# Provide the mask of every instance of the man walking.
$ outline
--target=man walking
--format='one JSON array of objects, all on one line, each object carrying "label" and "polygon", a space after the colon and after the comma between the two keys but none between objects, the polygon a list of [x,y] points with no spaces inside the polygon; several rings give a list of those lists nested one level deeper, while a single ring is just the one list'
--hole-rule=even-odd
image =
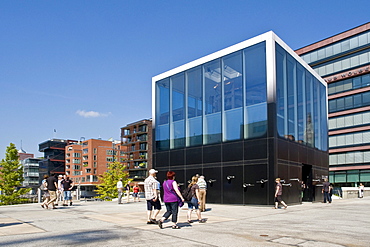
[{"label": "man walking", "polygon": [[325,178],[324,181],[323,185],[322,192],[324,195],[324,202],[322,203],[326,203],[328,201],[330,204],[331,202],[331,198],[330,193],[331,189],[330,187],[330,183],[329,183],[327,178]]},{"label": "man walking", "polygon": [[121,199],[122,201],[123,189],[122,178],[120,178],[119,181],[118,181],[116,186],[118,191],[118,204],[122,204]]},{"label": "man walking", "polygon": [[282,185],[280,181],[281,181],[280,178],[276,178],[275,183],[276,181],[275,194],[275,207],[273,208],[278,209],[278,207],[279,201],[284,207],[284,209],[287,209],[287,205],[282,199]]},{"label": "man walking", "polygon": [[201,203],[200,202],[199,208],[201,212],[204,212],[206,209],[205,200],[206,202],[206,196],[207,184],[203,175],[202,174],[199,178],[197,183],[199,187],[199,199]]},{"label": "man walking", "polygon": [[47,209],[49,205],[52,204],[52,209],[56,209],[54,203],[57,199],[57,193],[56,193],[58,185],[57,182],[58,182],[57,178],[56,178],[54,173],[52,173],[51,172],[50,177],[47,178],[47,188],[50,195],[50,201],[46,204]]},{"label": "man walking", "polygon": [[[158,214],[161,209],[161,205],[159,199],[158,186],[158,182],[155,177],[158,171],[154,169],[150,169],[149,172],[149,176],[145,179],[144,184],[145,196],[147,203],[147,224],[157,224],[156,218]],[[153,210],[154,207],[154,212]]]}]

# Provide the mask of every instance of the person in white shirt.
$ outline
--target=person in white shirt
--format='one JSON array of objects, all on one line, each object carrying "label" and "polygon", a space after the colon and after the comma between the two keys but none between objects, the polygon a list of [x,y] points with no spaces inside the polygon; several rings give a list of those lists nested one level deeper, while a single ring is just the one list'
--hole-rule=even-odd
[{"label": "person in white shirt", "polygon": [[118,204],[122,204],[121,200],[122,200],[123,191],[123,187],[122,178],[119,178],[121,179],[117,182],[118,198]]},{"label": "person in white shirt", "polygon": [[[156,221],[156,218],[158,214],[161,209],[161,206],[159,198],[158,182],[155,177],[157,172],[159,172],[154,169],[150,169],[149,172],[149,176],[145,179],[144,184],[145,196],[147,203],[147,224],[158,224],[158,221]],[[153,213],[153,209],[154,207],[154,211]]]},{"label": "person in white shirt", "polygon": [[205,206],[206,196],[207,184],[205,180],[205,178],[202,174],[202,176],[200,176],[197,183],[199,187],[199,192],[200,202],[201,202],[199,206],[200,211],[203,212],[206,210],[206,204]]},{"label": "person in white shirt", "polygon": [[361,182],[358,188],[359,190],[359,198],[363,198],[364,194],[364,186]]}]

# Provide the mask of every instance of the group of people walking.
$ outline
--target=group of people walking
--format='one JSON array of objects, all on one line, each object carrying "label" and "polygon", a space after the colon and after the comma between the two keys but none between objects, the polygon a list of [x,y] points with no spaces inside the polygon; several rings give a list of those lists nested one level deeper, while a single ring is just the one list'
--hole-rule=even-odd
[{"label": "group of people walking", "polygon": [[160,196],[160,184],[156,178],[157,171],[154,169],[149,170],[149,176],[144,180],[145,196],[147,203],[147,224],[158,224],[159,228],[163,229],[163,223],[171,217],[172,229],[180,229],[177,223],[179,208],[183,206],[186,201],[188,205],[187,218],[187,223],[193,223],[192,216],[192,212],[195,210],[197,218],[199,223],[204,223],[207,221],[201,217],[201,211],[205,211],[206,183],[203,176],[193,176],[190,183],[185,190],[189,191],[190,196],[186,199],[180,190],[178,184],[175,179],[177,174],[173,171],[167,171],[166,178],[162,185],[163,191],[163,200],[166,207],[166,211],[162,217],[157,221],[156,219],[161,209]]},{"label": "group of people walking", "polygon": [[[123,187],[122,178],[120,178],[116,185],[118,192],[118,204],[122,204],[122,199],[124,192],[125,189],[126,193],[126,199],[127,203],[129,202],[130,194],[131,187],[130,184],[127,184],[124,186]],[[140,189],[137,183],[133,186],[132,191],[133,189],[133,193],[132,195],[134,199],[134,202],[140,202],[140,197],[139,195]]]},{"label": "group of people walking", "polygon": [[63,206],[72,206],[72,197],[71,192],[74,185],[72,180],[66,175],[59,175],[58,177],[53,173],[49,174],[51,176],[45,175],[40,188],[43,193],[43,197],[44,199],[41,205],[42,209],[43,208],[49,209],[47,208],[55,209],[59,202],[63,202]]}]

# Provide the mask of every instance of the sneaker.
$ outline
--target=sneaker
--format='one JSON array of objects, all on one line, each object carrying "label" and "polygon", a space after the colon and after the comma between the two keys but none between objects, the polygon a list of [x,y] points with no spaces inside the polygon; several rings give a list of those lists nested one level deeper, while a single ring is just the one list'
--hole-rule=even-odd
[{"label": "sneaker", "polygon": [[72,206],[72,202],[71,201],[69,205]]},{"label": "sneaker", "polygon": [[152,221],[147,221],[147,224],[156,224]]},{"label": "sneaker", "polygon": [[158,222],[158,225],[161,230],[162,228],[163,230],[163,223],[160,219]]},{"label": "sneaker", "polygon": [[190,224],[191,223],[193,223],[193,221],[191,220],[186,221]]},{"label": "sneaker", "polygon": [[158,224],[158,221],[154,219],[151,219],[151,222],[154,224]]},{"label": "sneaker", "polygon": [[206,220],[205,219],[201,219],[200,221],[199,219],[199,223],[206,223]]}]

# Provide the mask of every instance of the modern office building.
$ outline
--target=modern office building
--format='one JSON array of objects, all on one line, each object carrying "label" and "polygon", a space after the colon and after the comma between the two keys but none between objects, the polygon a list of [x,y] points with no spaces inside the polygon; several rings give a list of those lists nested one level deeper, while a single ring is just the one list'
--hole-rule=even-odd
[{"label": "modern office building", "polygon": [[272,32],[268,32],[168,71],[152,78],[153,94],[153,166],[159,170],[158,177],[160,181],[164,180],[166,171],[171,170],[177,172],[176,180],[184,187],[194,174],[204,174],[208,183],[207,201],[217,203],[252,204],[273,204],[274,196],[274,181],[277,176],[284,180],[284,200],[289,203],[300,203],[300,181],[304,181],[308,187],[304,199],[310,201],[320,199],[321,191],[319,185],[328,174],[327,95],[326,83],[300,57]]},{"label": "modern office building", "polygon": [[20,161],[23,166],[23,178],[24,176],[23,186],[28,188],[32,188],[32,193],[35,194],[40,184],[39,179],[40,181],[39,167],[39,163],[41,159],[31,157],[33,158],[26,158]]},{"label": "modern office building", "polygon": [[324,78],[328,85],[329,115],[329,140],[330,180],[337,187],[345,187],[358,186],[359,181],[363,183],[367,186],[370,186],[370,22],[365,24],[317,42],[297,50],[295,52],[303,58],[318,74]]},{"label": "modern office building", "polygon": [[148,170],[152,168],[152,121],[149,119],[144,119],[127,125],[121,128],[121,143],[123,150],[125,150],[124,164],[127,168],[129,172],[129,177],[135,181],[143,181],[148,175]]},{"label": "modern office building", "polygon": [[52,173],[59,174],[65,174],[65,147],[71,143],[77,141],[71,140],[56,139],[52,139],[46,141],[39,144],[39,152],[44,152],[44,158],[39,162],[40,184],[44,175]]},{"label": "modern office building", "polygon": [[71,143],[65,147],[65,174],[68,175],[79,189],[82,197],[91,197],[97,195],[94,191],[99,183],[98,176],[107,171],[109,164],[115,161],[123,162],[126,153],[121,148],[121,141],[94,139],[90,139],[85,141]]}]

